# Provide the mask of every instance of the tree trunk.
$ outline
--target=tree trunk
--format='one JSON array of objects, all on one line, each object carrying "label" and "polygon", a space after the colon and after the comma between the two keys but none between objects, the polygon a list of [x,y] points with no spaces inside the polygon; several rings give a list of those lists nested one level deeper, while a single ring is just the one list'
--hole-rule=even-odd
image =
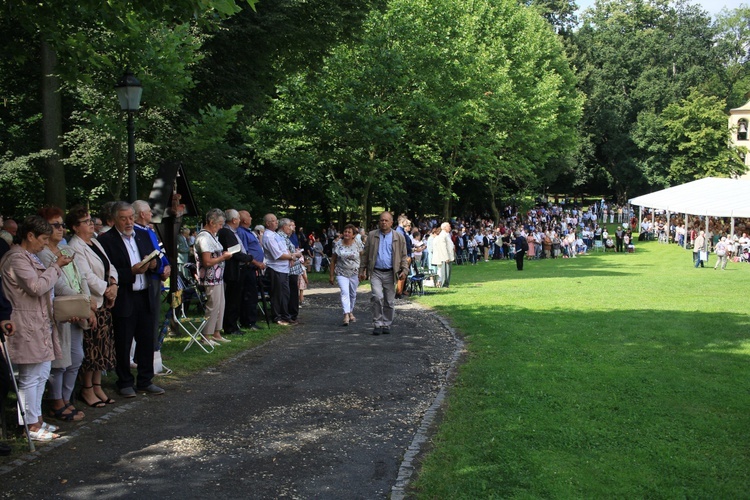
[{"label": "tree trunk", "polygon": [[65,209],[66,205],[66,189],[64,168],[60,159],[62,128],[62,113],[59,78],[57,76],[57,57],[55,51],[46,42],[42,42],[41,50],[42,68],[42,145],[43,149],[51,151],[51,155],[44,160],[45,180],[45,203]]},{"label": "tree trunk", "polygon": [[370,181],[366,181],[363,187],[363,193],[360,202],[360,207],[362,211],[360,215],[361,218],[360,223],[360,227],[364,228],[366,231],[370,231],[370,222],[371,210],[370,205],[369,194],[371,183]]},{"label": "tree trunk", "polygon": [[499,211],[496,204],[496,190],[490,182],[490,201],[494,224],[497,226],[500,220],[500,216]]},{"label": "tree trunk", "polygon": [[446,195],[444,199],[443,210],[443,221],[450,221],[451,207],[451,202],[452,198],[451,194],[446,194]]}]

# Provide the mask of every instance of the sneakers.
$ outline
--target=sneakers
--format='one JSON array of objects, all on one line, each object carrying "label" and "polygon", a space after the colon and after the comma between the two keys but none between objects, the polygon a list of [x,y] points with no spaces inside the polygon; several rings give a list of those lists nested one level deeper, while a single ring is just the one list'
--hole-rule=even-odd
[{"label": "sneakers", "polygon": [[136,393],[134,388],[132,387],[122,387],[124,388],[120,388],[118,392],[122,396],[126,398],[132,398],[136,397]]},{"label": "sneakers", "polygon": [[154,384],[150,384],[150,385],[144,388],[138,388],[138,391],[143,392],[154,395],[161,395],[165,394],[165,390],[162,388]]},{"label": "sneakers", "polygon": [[275,322],[277,325],[286,326],[291,326],[289,325],[293,324],[288,321],[283,320],[279,320]]}]

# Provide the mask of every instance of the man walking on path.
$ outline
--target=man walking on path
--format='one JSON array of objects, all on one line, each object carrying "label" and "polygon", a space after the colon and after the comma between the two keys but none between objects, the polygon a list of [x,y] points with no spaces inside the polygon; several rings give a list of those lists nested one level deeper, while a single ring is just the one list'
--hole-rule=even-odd
[{"label": "man walking on path", "polygon": [[406,277],[408,266],[405,238],[398,232],[392,230],[393,216],[388,212],[384,212],[379,216],[378,229],[369,232],[360,262],[360,280],[364,280],[369,274],[372,294],[371,299],[374,327],[372,335],[388,334],[394,317],[395,284],[398,280]]}]

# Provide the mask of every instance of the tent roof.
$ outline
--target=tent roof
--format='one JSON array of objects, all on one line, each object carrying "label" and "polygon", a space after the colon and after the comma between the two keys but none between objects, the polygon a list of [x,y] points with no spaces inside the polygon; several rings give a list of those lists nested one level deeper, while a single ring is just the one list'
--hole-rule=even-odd
[{"label": "tent roof", "polygon": [[684,213],[694,215],[700,215],[722,217],[750,217],[750,181],[737,179],[709,177],[630,199],[631,204],[644,207],[667,210],[673,213]]}]

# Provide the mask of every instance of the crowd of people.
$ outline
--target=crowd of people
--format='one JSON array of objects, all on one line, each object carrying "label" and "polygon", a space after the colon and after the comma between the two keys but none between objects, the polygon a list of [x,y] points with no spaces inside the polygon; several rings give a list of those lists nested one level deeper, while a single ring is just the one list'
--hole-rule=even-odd
[{"label": "crowd of people", "polygon": [[[160,252],[158,238],[149,226],[151,211],[147,203],[140,201],[131,204],[123,202],[107,203],[101,214],[103,221],[98,232],[99,219],[82,206],[73,207],[66,213],[58,207],[46,207],[17,224],[3,225],[14,238],[9,245],[4,238],[0,244],[0,274],[2,278],[1,317],[8,353],[18,373],[19,424],[27,426],[29,438],[39,441],[50,441],[58,438],[58,426],[47,422],[45,416],[66,422],[79,421],[87,415],[80,405],[98,409],[116,402],[101,388],[102,371],[115,369],[119,394],[125,398],[135,397],[138,391],[159,395],[166,392],[154,383],[153,359],[157,344],[157,320],[162,282],[170,273],[169,260]],[[45,389],[48,389],[49,410],[44,413],[42,405]],[[4,376],[0,396],[6,398],[9,378]],[[77,382],[81,385],[76,407],[72,393]],[[4,361],[0,371],[7,375],[9,370]],[[137,366],[135,377],[130,367],[133,360]],[[134,339],[134,358],[130,354]]]},{"label": "crowd of people", "polygon": [[[687,221],[693,229],[686,231],[685,220],[657,218],[652,213],[639,222],[628,208],[600,203],[582,208],[543,203],[522,212],[508,205],[497,222],[486,216],[470,216],[444,221],[423,218],[413,223],[407,216],[382,212],[373,230],[347,223],[339,234],[334,226],[308,234],[291,219],[268,213],[256,227],[248,210],[209,209],[198,231],[182,227],[176,240],[178,274],[194,279],[205,295],[205,343],[214,347],[231,341],[231,336],[258,329],[258,298],[265,288],[270,295],[270,318],[281,327],[297,324],[310,272],[328,272],[330,283],[339,286],[344,327],[358,321],[354,313],[360,280],[370,279],[373,335],[389,334],[393,322],[396,298],[407,293],[406,278],[427,270],[435,276],[435,286],[450,287],[452,265],[473,265],[498,259],[514,259],[520,272],[526,259],[575,258],[597,246],[623,253],[634,247],[632,228],[640,224],[641,238],[666,239],[693,249],[695,267],[703,265],[702,252],[716,252],[716,269],[750,251],[750,237],[727,235],[721,221],[712,221],[709,234],[700,229],[703,220]],[[68,422],[84,420],[87,411],[116,403],[102,387],[102,373],[114,369],[119,397],[131,398],[142,392],[161,396],[165,391],[154,383],[154,354],[159,348],[159,310],[163,283],[171,274],[171,265],[151,224],[152,211],[146,201],[107,203],[98,215],[79,205],[66,212],[56,207],[46,207],[19,223],[5,219],[0,234],[0,325],[7,336],[7,349],[18,372],[20,410],[19,424],[27,423],[30,438],[41,441],[58,439],[58,426],[46,422],[46,417]],[[0,398],[8,391],[8,366],[1,366]],[[78,313],[62,315],[73,303],[79,306]],[[47,390],[48,410],[43,412],[42,400]],[[77,401],[72,392],[79,385]],[[615,223],[613,235],[606,229]]]}]

